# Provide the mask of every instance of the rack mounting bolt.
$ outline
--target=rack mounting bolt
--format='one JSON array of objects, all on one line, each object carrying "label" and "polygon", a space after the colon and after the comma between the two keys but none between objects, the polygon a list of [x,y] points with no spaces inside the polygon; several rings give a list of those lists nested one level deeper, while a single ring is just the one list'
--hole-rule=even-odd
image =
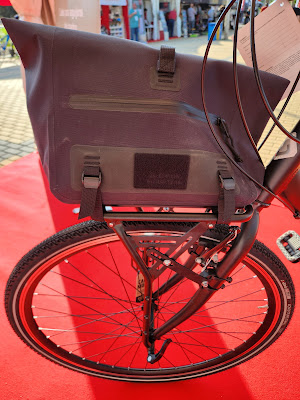
[{"label": "rack mounting bolt", "polygon": [[171,260],[167,259],[163,261],[163,264],[166,266],[170,266],[171,264]]},{"label": "rack mounting bolt", "polygon": [[215,228],[214,227],[214,225],[212,224],[208,224],[208,228],[211,229]]},{"label": "rack mounting bolt", "polygon": [[207,288],[208,286],[208,281],[204,281],[201,283],[202,287]]},{"label": "rack mounting bolt", "polygon": [[114,223],[112,222],[111,222],[107,225],[112,228],[113,226],[114,228]]}]

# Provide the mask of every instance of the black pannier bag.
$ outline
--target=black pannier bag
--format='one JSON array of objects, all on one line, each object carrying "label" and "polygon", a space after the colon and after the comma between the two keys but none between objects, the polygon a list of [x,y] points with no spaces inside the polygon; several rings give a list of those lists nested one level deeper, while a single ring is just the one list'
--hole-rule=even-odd
[{"label": "black pannier bag", "polygon": [[[96,219],[101,217],[101,205],[133,206],[217,207],[220,202],[220,186],[231,194],[231,199],[228,203],[226,214],[232,214],[235,208],[242,208],[256,200],[261,190],[231,163],[221,150],[212,134],[203,111],[201,96],[201,79],[202,57],[175,53],[174,49],[164,48],[158,50],[136,42],[89,33],[7,19],[3,22],[19,53],[26,71],[26,89],[28,109],[41,161],[48,177],[52,193],[60,200],[67,203],[81,203],[80,218],[91,214]],[[205,92],[207,108],[216,132],[228,154],[248,173],[259,182],[263,182],[265,170],[245,131],[237,105],[231,62],[208,60],[205,75]],[[238,75],[241,98],[247,122],[256,144],[269,118],[259,94],[252,68],[238,65]],[[270,104],[274,109],[288,85],[288,81],[275,75],[261,72],[262,83]]]}]

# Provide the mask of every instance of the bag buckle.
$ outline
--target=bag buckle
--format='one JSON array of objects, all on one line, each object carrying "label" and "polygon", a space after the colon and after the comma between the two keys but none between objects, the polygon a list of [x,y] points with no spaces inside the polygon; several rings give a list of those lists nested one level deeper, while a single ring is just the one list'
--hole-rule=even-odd
[{"label": "bag buckle", "polygon": [[97,176],[90,175],[86,175],[83,170],[82,177],[82,183],[85,188],[90,189],[97,189],[100,187],[101,181],[101,173],[99,170],[99,175]]},{"label": "bag buckle", "polygon": [[220,184],[221,188],[222,188],[227,191],[234,190],[235,190],[235,181],[233,177],[230,177],[226,178],[221,176],[221,174],[219,174]]}]

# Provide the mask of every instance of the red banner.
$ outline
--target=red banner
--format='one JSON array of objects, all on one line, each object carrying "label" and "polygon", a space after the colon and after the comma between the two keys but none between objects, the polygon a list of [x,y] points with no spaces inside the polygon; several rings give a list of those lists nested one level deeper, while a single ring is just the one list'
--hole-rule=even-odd
[{"label": "red banner", "polygon": [[11,2],[8,0],[0,0],[0,6],[11,6]]}]

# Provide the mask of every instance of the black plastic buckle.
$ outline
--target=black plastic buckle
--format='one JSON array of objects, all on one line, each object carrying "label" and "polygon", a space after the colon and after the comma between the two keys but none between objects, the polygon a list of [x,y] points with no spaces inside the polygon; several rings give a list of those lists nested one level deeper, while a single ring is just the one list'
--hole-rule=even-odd
[{"label": "black plastic buckle", "polygon": [[82,174],[82,183],[85,188],[90,189],[97,189],[100,187],[101,181],[101,173],[99,170],[99,175],[94,176],[90,175],[85,175],[84,171]]},{"label": "black plastic buckle", "polygon": [[227,178],[223,178],[220,173],[219,176],[220,182],[221,188],[222,188],[227,191],[234,190],[235,190],[235,181],[233,177]]}]

